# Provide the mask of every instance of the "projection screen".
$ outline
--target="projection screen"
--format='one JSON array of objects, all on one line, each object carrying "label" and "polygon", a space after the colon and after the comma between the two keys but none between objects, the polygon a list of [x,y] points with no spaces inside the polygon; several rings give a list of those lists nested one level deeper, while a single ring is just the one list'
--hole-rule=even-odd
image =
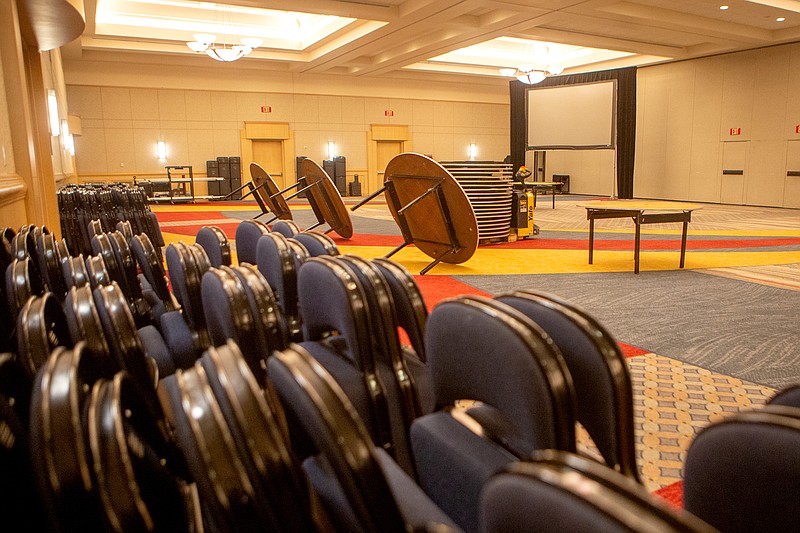
[{"label": "projection screen", "polygon": [[527,138],[529,150],[598,149],[614,148],[616,140],[616,80],[600,82],[528,89],[527,95]]}]

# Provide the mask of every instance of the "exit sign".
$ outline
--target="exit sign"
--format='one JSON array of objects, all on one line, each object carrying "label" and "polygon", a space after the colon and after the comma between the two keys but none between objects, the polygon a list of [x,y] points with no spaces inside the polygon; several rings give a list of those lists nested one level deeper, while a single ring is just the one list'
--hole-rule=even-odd
[{"label": "exit sign", "polygon": [[800,134],[800,124],[797,124],[795,128],[795,132],[796,134]]},{"label": "exit sign", "polygon": [[389,117],[394,116],[394,111],[392,110],[385,110],[385,116]]},{"label": "exit sign", "polygon": [[739,127],[735,128],[730,128],[729,133],[729,135],[733,136],[737,135],[741,135],[741,128]]},{"label": "exit sign", "polygon": [[272,110],[271,106],[261,106],[260,110],[262,114],[263,113],[271,113],[272,111]]}]

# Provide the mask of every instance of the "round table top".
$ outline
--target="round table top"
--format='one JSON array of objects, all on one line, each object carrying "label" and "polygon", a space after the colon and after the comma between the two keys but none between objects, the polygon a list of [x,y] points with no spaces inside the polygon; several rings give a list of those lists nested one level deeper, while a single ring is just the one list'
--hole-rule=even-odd
[{"label": "round table top", "polygon": [[[458,264],[470,259],[477,249],[478,241],[478,225],[475,213],[468,197],[458,181],[439,163],[424,155],[413,153],[404,153],[393,158],[388,164],[384,173],[385,183],[392,182],[401,207],[408,205],[439,182],[444,198],[444,202],[449,213],[449,223],[439,205],[436,194],[430,194],[406,211],[403,215],[416,247],[434,259],[441,257],[444,263]],[[387,188],[385,192],[387,204],[394,219],[400,226],[400,216]],[[451,234],[452,234],[461,249],[449,254]]]},{"label": "round table top", "polygon": [[[292,220],[292,214],[288,205],[282,194],[277,194],[281,191],[270,175],[261,166],[254,162],[250,163],[250,172],[252,180],[255,186],[259,187],[264,186],[254,193],[258,194],[270,212],[271,212],[280,219],[287,220]],[[264,194],[261,194],[263,190]]]},{"label": "round table top", "polygon": [[643,211],[647,210],[662,211],[684,211],[700,209],[702,205],[698,204],[683,202],[656,200],[622,199],[615,200],[602,200],[582,202],[576,205],[589,209],[614,210],[622,210]]},{"label": "round table top", "polygon": [[353,234],[353,225],[349,213],[339,192],[331,179],[323,169],[311,159],[303,159],[301,163],[301,173],[304,186],[318,184],[308,189],[306,193],[313,211],[339,235],[344,238],[349,239]]}]

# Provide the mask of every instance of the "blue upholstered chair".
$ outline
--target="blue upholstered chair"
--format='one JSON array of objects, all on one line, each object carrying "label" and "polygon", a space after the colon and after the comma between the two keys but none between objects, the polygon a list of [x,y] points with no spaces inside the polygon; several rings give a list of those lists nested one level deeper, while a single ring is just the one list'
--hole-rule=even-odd
[{"label": "blue upholstered chair", "polygon": [[221,228],[214,226],[204,226],[196,233],[196,243],[200,245],[206,253],[212,267],[231,266],[231,254],[230,245],[227,236]]},{"label": "blue upholstered chair", "polygon": [[290,340],[301,340],[301,325],[302,321],[298,304],[297,289],[297,279],[298,257],[287,238],[277,233],[270,233],[261,237],[257,245],[257,258],[256,263],[259,271],[266,280],[274,293],[280,308],[286,320]]},{"label": "blue upholstered chair", "polygon": [[298,225],[294,221],[290,220],[279,220],[272,224],[271,231],[278,233],[282,235],[287,238],[292,238],[302,232]]},{"label": "blue upholstered chair", "polygon": [[148,236],[143,233],[133,237],[129,243],[131,251],[136,258],[141,271],[141,278],[140,282],[143,288],[143,296],[150,304],[154,319],[158,321],[163,313],[176,310],[177,304],[168,286],[163,264],[160,257]]},{"label": "blue upholstered chair", "polygon": [[369,325],[369,307],[362,284],[350,267],[327,255],[308,259],[300,271],[298,281],[299,304],[303,311],[303,340],[300,344],[330,373],[344,391],[371,432],[373,441],[379,446],[394,454],[391,420],[385,380],[378,375],[373,351],[372,334]]},{"label": "blue upholstered chair", "polygon": [[632,385],[625,358],[614,339],[600,323],[578,307],[552,295],[530,291],[518,291],[498,296],[496,300],[517,309],[541,327],[557,345],[566,363],[573,381],[575,394],[576,420],[581,423],[588,432],[608,466],[638,481],[640,477],[636,464],[634,440]]},{"label": "blue upholstered chair", "polygon": [[250,369],[262,384],[266,378],[265,371],[265,362],[274,350],[281,349],[286,346],[278,308],[272,293],[263,277],[250,264],[235,267],[212,268],[203,275],[201,286],[203,306],[210,338],[212,345],[217,346],[224,344],[230,339],[238,344]]},{"label": "blue upholstered chair", "polygon": [[345,393],[325,369],[308,352],[298,345],[293,345],[269,359],[268,367],[271,385],[287,412],[287,417],[299,424],[319,451],[319,455],[307,458],[304,467],[336,531],[378,532],[383,533],[414,531],[457,531],[455,524],[433,504],[407,474],[382,450],[376,447]]},{"label": "blue upholstered chair", "polygon": [[210,267],[207,257],[202,249],[197,245],[188,246],[182,241],[168,245],[165,255],[173,294],[182,308],[178,311],[166,312],[160,318],[160,329],[166,343],[174,357],[177,368],[185,368],[193,363],[210,343],[206,326],[201,293],[201,284],[202,276]]},{"label": "blue upholstered chair", "polygon": [[478,501],[481,488],[487,479],[511,462],[526,458],[536,449],[559,449],[573,451],[575,443],[571,380],[564,361],[550,337],[532,321],[514,309],[499,302],[482,297],[461,297],[442,302],[430,313],[426,328],[426,350],[434,387],[437,410],[414,421],[411,428],[411,441],[419,482],[427,494],[465,531],[478,532]]},{"label": "blue upholstered chair", "polygon": [[413,277],[403,266],[389,259],[377,258],[372,261],[381,271],[389,285],[395,304],[395,308],[400,328],[405,331],[410,343],[410,350],[417,359],[424,363],[426,360],[424,340],[426,323],[428,316],[428,311],[420,289]]},{"label": "blue upholstered chair", "polygon": [[377,374],[383,384],[388,401],[388,410],[391,421],[392,440],[395,460],[410,475],[415,476],[410,449],[408,433],[412,422],[424,414],[423,405],[431,405],[433,401],[432,386],[428,372],[424,365],[417,373],[413,373],[408,362],[408,357],[402,352],[398,331],[398,321],[395,311],[396,307],[388,283],[379,269],[369,261],[353,255],[341,255],[334,259],[348,266],[359,280],[364,291],[368,308],[368,327],[370,332],[371,348]]},{"label": "blue upholstered chair", "polygon": [[215,348],[210,347],[193,367],[179,371],[163,383],[174,415],[175,432],[191,473],[196,482],[207,526],[215,532],[270,531],[304,532],[314,531],[308,493],[299,464],[295,463],[288,449],[279,405],[271,401],[248,368],[236,344],[231,341]]},{"label": "blue upholstered chair", "polygon": [[482,533],[520,533],[534,531],[546,531],[556,533],[571,533],[577,531],[587,531],[607,533],[626,533],[631,531],[692,532],[714,532],[713,528],[690,514],[670,508],[666,503],[651,496],[641,485],[601,464],[570,453],[546,449],[535,454],[532,462],[516,462],[491,478],[483,488],[480,503],[481,529]]},{"label": "blue upholstered chair", "polygon": [[684,468],[683,499],[685,509],[724,532],[781,531],[797,530],[800,519],[800,415],[800,408],[777,405],[768,405],[762,409],[737,413],[708,426],[698,433],[688,449]]},{"label": "blue upholstered chair", "polygon": [[259,238],[263,235],[270,233],[269,227],[265,224],[256,220],[244,220],[238,226],[235,233],[236,251],[239,264],[247,263],[252,264],[256,264],[256,249]]},{"label": "blue upholstered chair", "polygon": [[308,232],[297,233],[293,238],[302,244],[308,251],[310,256],[330,255],[332,256],[339,255],[339,251],[337,246],[333,239],[323,233],[315,231],[306,231]]}]

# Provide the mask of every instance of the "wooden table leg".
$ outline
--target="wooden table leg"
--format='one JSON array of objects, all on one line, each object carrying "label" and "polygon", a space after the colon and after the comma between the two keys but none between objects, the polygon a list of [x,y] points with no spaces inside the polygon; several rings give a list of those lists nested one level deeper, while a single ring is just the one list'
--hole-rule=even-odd
[{"label": "wooden table leg", "polygon": [[680,268],[684,268],[685,260],[686,245],[687,237],[688,221],[684,220],[683,224],[682,233],[681,251],[680,260]]},{"label": "wooden table leg", "polygon": [[639,274],[640,248],[640,237],[641,217],[642,213],[641,212],[634,217],[635,227],[635,243],[634,262],[635,264],[634,273]]},{"label": "wooden table leg", "polygon": [[594,230],[594,218],[589,219],[590,224],[589,233],[589,259],[588,263],[593,265],[593,252]]}]

